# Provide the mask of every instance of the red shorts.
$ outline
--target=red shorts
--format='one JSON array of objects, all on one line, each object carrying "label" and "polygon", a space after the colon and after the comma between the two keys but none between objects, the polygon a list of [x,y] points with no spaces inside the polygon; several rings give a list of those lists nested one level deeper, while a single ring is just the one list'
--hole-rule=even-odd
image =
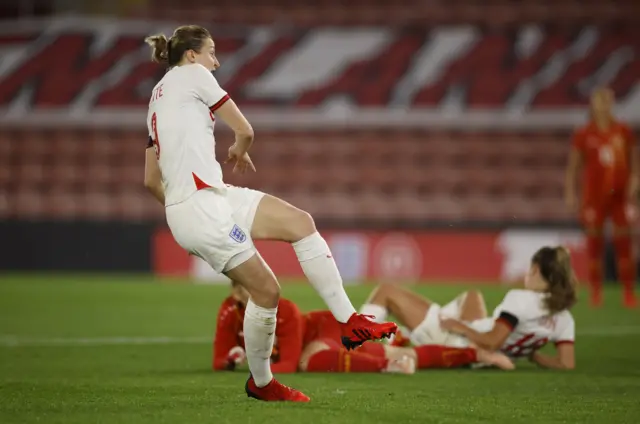
[{"label": "red shorts", "polygon": [[611,218],[613,224],[617,227],[628,227],[631,221],[632,209],[625,196],[611,196],[603,199],[585,199],[580,212],[580,218],[583,225],[588,228],[602,228],[607,218]]},{"label": "red shorts", "polygon": [[331,341],[335,344],[341,345],[341,335],[342,335],[340,323],[335,319],[330,311],[324,310],[320,311],[315,311],[305,314],[306,324],[304,338],[304,346],[314,340],[323,339],[323,342]]},{"label": "red shorts", "polygon": [[[305,316],[306,320],[306,325],[304,339],[304,346],[308,345],[310,342],[317,341],[324,343],[332,350],[337,350],[344,349],[341,339],[342,333],[342,329],[340,324],[333,316],[330,311],[323,311],[308,312]],[[386,357],[386,352],[382,343],[370,342],[365,342],[358,350],[359,353],[367,354],[382,358]]]}]

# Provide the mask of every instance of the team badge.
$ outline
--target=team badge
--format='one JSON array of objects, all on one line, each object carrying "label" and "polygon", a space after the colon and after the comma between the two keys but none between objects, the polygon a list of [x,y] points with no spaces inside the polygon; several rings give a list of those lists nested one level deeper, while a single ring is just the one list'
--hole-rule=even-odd
[{"label": "team badge", "polygon": [[239,243],[243,243],[247,238],[246,234],[245,234],[241,228],[234,224],[234,225],[229,235],[233,240]]}]

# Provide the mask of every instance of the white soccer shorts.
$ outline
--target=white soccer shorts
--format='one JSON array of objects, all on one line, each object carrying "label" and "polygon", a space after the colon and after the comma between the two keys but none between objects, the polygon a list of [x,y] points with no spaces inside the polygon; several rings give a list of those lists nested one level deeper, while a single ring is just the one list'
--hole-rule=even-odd
[{"label": "white soccer shorts", "polygon": [[243,263],[257,253],[250,235],[257,208],[264,194],[258,191],[240,187],[229,186],[224,189],[211,188],[200,190],[183,202],[166,207],[166,214],[167,222],[175,240],[182,248],[206,261],[218,273],[230,270]]},{"label": "white soccer shorts", "polygon": [[440,327],[440,317],[445,317],[459,319],[461,311],[458,304],[457,299],[442,307],[438,304],[434,303],[431,304],[424,319],[411,333],[410,339],[412,343],[417,346],[422,345],[439,345],[455,347],[463,347],[467,344],[464,338],[444,330]]}]

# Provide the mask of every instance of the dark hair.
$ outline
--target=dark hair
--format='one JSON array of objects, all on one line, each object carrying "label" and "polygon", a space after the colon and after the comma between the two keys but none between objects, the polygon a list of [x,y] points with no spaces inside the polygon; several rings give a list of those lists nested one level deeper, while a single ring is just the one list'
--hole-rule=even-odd
[{"label": "dark hair", "polygon": [[555,247],[544,247],[538,250],[534,255],[531,263],[537,265],[543,278],[545,279],[549,286],[548,291],[549,296],[545,300],[545,305],[550,313],[557,313],[571,308],[577,301],[576,290],[577,280],[571,264],[570,254],[568,250],[561,246]]},{"label": "dark hair", "polygon": [[145,38],[145,42],[152,47],[152,60],[158,63],[165,64],[170,67],[177,65],[182,59],[186,51],[191,50],[198,52],[202,49],[204,41],[211,38],[209,31],[202,27],[194,25],[185,25],[177,28],[168,40],[164,34],[158,34]]}]

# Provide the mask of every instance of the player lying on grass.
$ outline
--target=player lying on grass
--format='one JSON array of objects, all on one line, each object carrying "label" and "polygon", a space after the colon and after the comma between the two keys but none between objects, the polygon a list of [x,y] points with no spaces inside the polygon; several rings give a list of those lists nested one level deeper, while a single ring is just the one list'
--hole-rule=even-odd
[{"label": "player lying on grass", "polygon": [[[530,268],[524,279],[524,289],[510,290],[495,310],[492,317],[488,317],[484,300],[481,294],[475,291],[465,292],[443,307],[399,286],[385,284],[378,287],[363,306],[360,312],[375,316],[380,321],[390,313],[404,326],[410,330],[407,340],[400,332],[393,341],[393,345],[404,345],[402,338],[416,345],[435,344],[454,347],[463,347],[474,345],[491,351],[498,350],[513,358],[527,357],[542,367],[560,369],[573,369],[575,365],[574,350],[575,322],[569,310],[576,301],[576,281],[571,265],[568,251],[562,247],[543,247],[534,254]],[[555,342],[556,353],[553,357],[538,352],[550,341]]]},{"label": "player lying on grass", "polygon": [[[514,368],[512,363],[504,354],[468,347],[462,348],[428,345],[413,348],[393,346],[379,343],[367,342],[354,351],[349,352],[340,345],[341,327],[330,311],[314,311],[303,315],[294,303],[286,299],[280,299],[277,316],[276,339],[271,357],[272,363],[272,371],[276,373],[292,373],[297,371],[316,372],[381,372],[411,374],[418,368],[446,368],[463,366],[479,362],[507,369]],[[214,342],[213,370],[232,370],[245,361],[244,340],[242,330],[245,310],[249,295],[238,283],[232,283],[232,294],[224,300],[218,313],[217,326]]]},{"label": "player lying on grass", "polygon": [[164,207],[167,223],[176,242],[189,253],[202,258],[215,270],[238,282],[250,293],[244,323],[247,360],[251,374],[245,387],[248,396],[265,401],[310,401],[307,396],[276,381],[271,374],[269,356],[273,346],[280,289],[276,277],[254,247],[253,239],[278,240],[291,243],[304,273],[341,325],[341,341],[348,348],[353,348],[368,340],[386,337],[396,332],[395,323],[375,323],[357,313],[344,290],[341,277],[326,241],[317,231],[312,216],[280,199],[255,190],[228,186],[223,182],[221,164],[216,160],[214,130],[216,118],[223,120],[235,132],[235,143],[229,148],[227,162],[232,162],[234,172],[256,171],[248,152],[254,141],[254,132],[249,122],[212,74],[220,65],[216,56],[216,47],[210,33],[202,26],[179,26],[169,38],[162,34],[149,37],[145,40],[153,48],[152,59],[169,69],[151,92],[147,120],[149,138],[145,155],[144,185]]}]

